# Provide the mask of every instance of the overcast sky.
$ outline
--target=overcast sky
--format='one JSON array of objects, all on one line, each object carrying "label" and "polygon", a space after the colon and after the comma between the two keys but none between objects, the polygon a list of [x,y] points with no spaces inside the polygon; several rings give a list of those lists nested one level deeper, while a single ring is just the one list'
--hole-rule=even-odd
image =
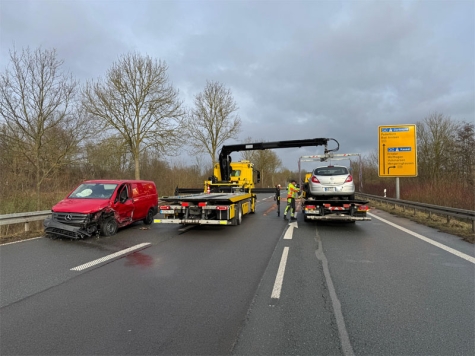
[{"label": "overcast sky", "polygon": [[[119,56],[134,51],[165,61],[169,67],[169,77],[187,105],[191,106],[194,95],[203,90],[207,80],[220,82],[230,89],[239,107],[238,113],[243,123],[239,140],[226,142],[230,144],[243,142],[246,137],[251,137],[256,141],[274,141],[328,137],[338,139],[341,153],[360,153],[365,156],[378,150],[378,125],[414,124],[435,112],[468,122],[475,122],[475,1],[389,1],[136,1],[93,1],[0,0],[0,71],[4,71],[9,61],[9,51],[13,48],[54,48],[68,71],[81,81],[103,77]],[[296,171],[299,156],[323,153],[323,148],[276,149],[285,167]],[[237,160],[240,155],[235,153],[232,159]]]}]

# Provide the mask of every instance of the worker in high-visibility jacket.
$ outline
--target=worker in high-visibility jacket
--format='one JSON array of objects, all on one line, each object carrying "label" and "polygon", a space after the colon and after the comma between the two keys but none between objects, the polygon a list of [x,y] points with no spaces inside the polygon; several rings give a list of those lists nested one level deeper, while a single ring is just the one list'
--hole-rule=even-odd
[{"label": "worker in high-visibility jacket", "polygon": [[292,220],[296,220],[295,215],[294,216],[296,208],[295,201],[295,200],[298,196],[298,194],[300,191],[296,184],[296,180],[292,179],[288,186],[287,201],[287,205],[284,212],[284,219],[287,219],[287,215],[289,208],[290,210],[290,219]]}]

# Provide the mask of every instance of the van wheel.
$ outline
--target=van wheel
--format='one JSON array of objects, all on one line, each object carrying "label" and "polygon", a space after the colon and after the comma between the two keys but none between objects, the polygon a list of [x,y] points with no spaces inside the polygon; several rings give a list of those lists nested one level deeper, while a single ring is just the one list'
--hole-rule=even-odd
[{"label": "van wheel", "polygon": [[145,225],[149,225],[153,223],[154,217],[154,211],[151,207],[149,210],[145,219],[143,219],[143,221]]},{"label": "van wheel", "polygon": [[117,222],[114,217],[108,217],[103,223],[101,227],[101,232],[103,236],[112,236],[116,234],[118,229],[118,225]]}]

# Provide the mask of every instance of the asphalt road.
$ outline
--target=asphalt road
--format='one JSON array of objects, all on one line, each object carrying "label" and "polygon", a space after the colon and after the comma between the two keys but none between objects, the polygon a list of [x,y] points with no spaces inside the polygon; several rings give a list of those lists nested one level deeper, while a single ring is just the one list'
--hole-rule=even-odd
[{"label": "asphalt road", "polygon": [[[145,230],[141,222],[122,230],[114,237],[80,241],[37,239],[0,246],[0,355],[10,355],[278,355],[475,355],[475,247],[457,238],[377,210],[372,211],[372,221],[353,224],[304,222],[302,217],[290,225],[276,214],[273,198],[260,193],[256,213],[244,217],[242,225],[198,227],[180,235],[177,226],[156,224]],[[130,248],[130,252],[92,264],[84,265]]]}]

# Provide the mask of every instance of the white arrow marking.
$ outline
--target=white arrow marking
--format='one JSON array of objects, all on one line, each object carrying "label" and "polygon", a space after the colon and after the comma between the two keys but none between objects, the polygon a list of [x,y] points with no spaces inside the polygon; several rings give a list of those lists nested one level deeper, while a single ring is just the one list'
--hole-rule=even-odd
[{"label": "white arrow marking", "polygon": [[284,239],[292,239],[293,234],[293,230],[294,228],[298,228],[298,226],[297,222],[291,222],[293,223],[289,223],[289,226],[284,236]]}]

